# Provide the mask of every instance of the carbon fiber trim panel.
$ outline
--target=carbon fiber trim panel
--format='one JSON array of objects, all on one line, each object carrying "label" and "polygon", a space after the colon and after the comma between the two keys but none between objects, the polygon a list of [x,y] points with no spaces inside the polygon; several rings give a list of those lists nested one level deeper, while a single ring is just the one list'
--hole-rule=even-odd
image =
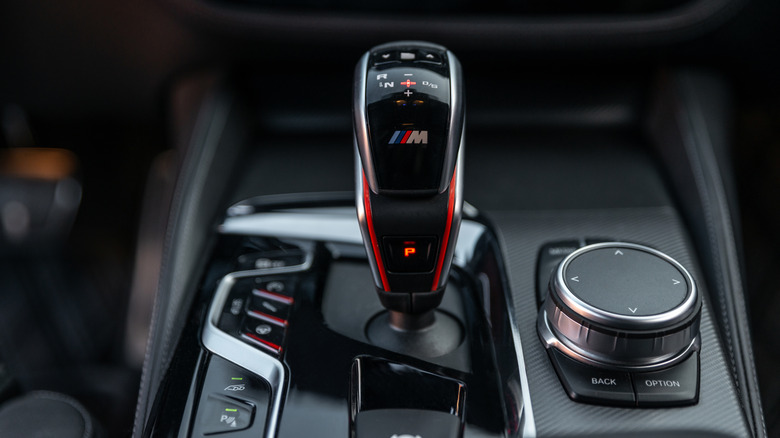
[{"label": "carbon fiber trim panel", "polygon": [[[523,341],[523,348],[537,433],[539,437],[577,436],[582,437],[649,436],[680,437],[703,436],[746,437],[751,435],[738,398],[733,378],[713,323],[706,286],[703,282],[690,242],[680,219],[672,207],[652,207],[648,208],[555,211],[499,212],[488,214],[496,226],[506,261],[519,331]],[[680,262],[696,279],[701,288],[703,303],[701,322],[701,386],[699,403],[694,406],[663,409],[615,408],[575,403],[568,398],[536,333],[537,306],[535,296],[535,274],[537,253],[544,243],[554,240],[575,239],[580,237],[604,237],[647,245],[666,253]]]}]

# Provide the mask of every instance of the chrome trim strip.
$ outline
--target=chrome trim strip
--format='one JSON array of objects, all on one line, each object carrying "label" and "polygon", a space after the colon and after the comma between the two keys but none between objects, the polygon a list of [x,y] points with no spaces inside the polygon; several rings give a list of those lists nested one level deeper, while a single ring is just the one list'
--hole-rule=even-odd
[{"label": "chrome trim strip", "polygon": [[570,345],[556,336],[552,328],[547,317],[547,311],[542,309],[537,320],[537,327],[539,335],[546,349],[554,348],[576,361],[597,367],[602,368],[636,372],[637,371],[652,371],[668,367],[678,363],[689,357],[690,354],[700,349],[700,339],[701,335],[697,334],[687,347],[678,354],[676,354],[672,357],[663,359],[662,361],[649,364],[638,364],[634,363],[630,364],[611,361],[607,359],[603,360],[598,360],[587,355],[580,349],[573,345]]},{"label": "chrome trim strip", "polygon": [[522,421],[523,426],[522,435],[525,438],[535,438],[537,435],[531,400],[528,378],[526,370],[523,350],[520,333],[517,322],[511,291],[507,290],[504,294],[506,302],[507,311],[517,360],[517,365],[523,404],[522,411],[518,414]]},{"label": "chrome trim strip", "polygon": [[370,148],[367,117],[366,112],[366,103],[367,69],[370,52],[368,50],[361,58],[356,66],[355,75],[355,87],[353,91],[353,111],[355,142],[360,158],[368,160],[369,164],[365,168],[365,174],[372,192],[378,193],[378,182],[372,160],[372,156]]},{"label": "chrome trim strip", "polygon": [[354,208],[345,207],[346,215],[322,212],[301,214],[293,211],[274,211],[244,216],[228,217],[219,228],[219,232],[223,234],[271,236],[282,238],[329,241],[339,243],[350,243],[363,245],[363,241],[358,224],[354,215]]},{"label": "chrome trim strip", "polygon": [[204,347],[212,353],[225,359],[267,380],[271,387],[272,392],[271,401],[265,434],[265,438],[272,438],[276,436],[283,397],[285,390],[286,370],[282,363],[278,360],[220,330],[217,325],[223,308],[233,284],[240,278],[256,276],[298,272],[307,270],[312,264],[312,255],[308,253],[303,264],[293,266],[236,272],[226,275],[220,282],[209,309],[207,320],[202,332],[201,337]]},{"label": "chrome trim strip", "polygon": [[[308,208],[305,212],[293,210],[265,212],[242,216],[227,217],[219,227],[219,232],[223,234],[257,236],[272,236],[282,238],[353,244],[365,247],[357,219],[364,213],[362,204],[358,202],[356,218],[354,207],[336,207],[321,211]],[[453,256],[453,263],[462,267],[469,261],[469,250],[481,233],[482,225],[464,218],[461,223]],[[361,168],[358,163],[357,169]]]},{"label": "chrome trim strip", "polygon": [[[553,284],[553,289],[559,299],[575,313],[588,320],[611,327],[617,327],[630,330],[648,330],[663,329],[683,321],[697,311],[698,293],[695,282],[689,272],[679,263],[664,253],[645,246],[630,243],[612,242],[606,242],[586,246],[575,251],[566,257],[558,267]],[[615,247],[631,249],[646,252],[661,258],[670,263],[681,272],[688,285],[688,292],[683,302],[675,308],[660,314],[643,316],[623,315],[607,311],[593,306],[577,297],[566,285],[564,274],[570,262],[583,253],[598,249]]]},{"label": "chrome trim strip", "polygon": [[[464,135],[465,116],[463,110],[463,105],[461,94],[463,87],[461,76],[461,69],[459,60],[451,51],[447,50],[446,53],[448,58],[449,70],[450,94],[449,104],[450,110],[449,119],[448,142],[445,149],[447,152],[442,169],[442,175],[438,191],[442,193],[448,189],[450,182],[448,177],[454,170],[457,161],[459,172],[462,170],[461,160]],[[452,153],[456,144],[460,147],[457,154]],[[456,118],[455,115],[460,115],[460,118]]]}]

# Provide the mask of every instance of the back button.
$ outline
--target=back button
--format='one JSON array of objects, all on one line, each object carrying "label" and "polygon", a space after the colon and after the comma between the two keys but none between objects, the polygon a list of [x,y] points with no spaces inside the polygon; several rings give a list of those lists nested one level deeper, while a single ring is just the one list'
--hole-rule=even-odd
[{"label": "back button", "polygon": [[570,398],[576,401],[602,404],[628,406],[635,406],[635,398],[629,373],[601,369],[582,364],[569,358],[553,348],[549,350],[556,370]]}]

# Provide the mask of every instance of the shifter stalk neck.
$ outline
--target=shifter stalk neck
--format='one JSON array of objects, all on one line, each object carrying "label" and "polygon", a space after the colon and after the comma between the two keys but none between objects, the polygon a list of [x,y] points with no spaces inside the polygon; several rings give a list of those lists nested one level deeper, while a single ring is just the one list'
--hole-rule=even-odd
[{"label": "shifter stalk neck", "polygon": [[389,316],[389,325],[396,330],[406,332],[410,332],[422,330],[431,327],[436,321],[435,310],[429,310],[423,313],[417,314],[404,313],[391,310],[388,312]]}]

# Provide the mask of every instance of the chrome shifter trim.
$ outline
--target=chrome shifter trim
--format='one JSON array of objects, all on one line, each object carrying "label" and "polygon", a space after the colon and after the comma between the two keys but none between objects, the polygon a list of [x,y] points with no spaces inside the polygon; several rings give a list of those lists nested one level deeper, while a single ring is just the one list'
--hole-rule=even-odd
[{"label": "chrome shifter trim", "polygon": [[[356,79],[353,94],[353,108],[359,108],[359,111],[353,111],[354,122],[355,144],[358,151],[358,156],[365,157],[370,160],[372,156],[369,144],[368,122],[365,110],[366,94],[366,74],[370,52],[366,52],[361,58],[356,67],[355,74]],[[378,183],[376,174],[373,165],[365,166],[365,174],[370,188],[376,193],[378,193]]]}]

